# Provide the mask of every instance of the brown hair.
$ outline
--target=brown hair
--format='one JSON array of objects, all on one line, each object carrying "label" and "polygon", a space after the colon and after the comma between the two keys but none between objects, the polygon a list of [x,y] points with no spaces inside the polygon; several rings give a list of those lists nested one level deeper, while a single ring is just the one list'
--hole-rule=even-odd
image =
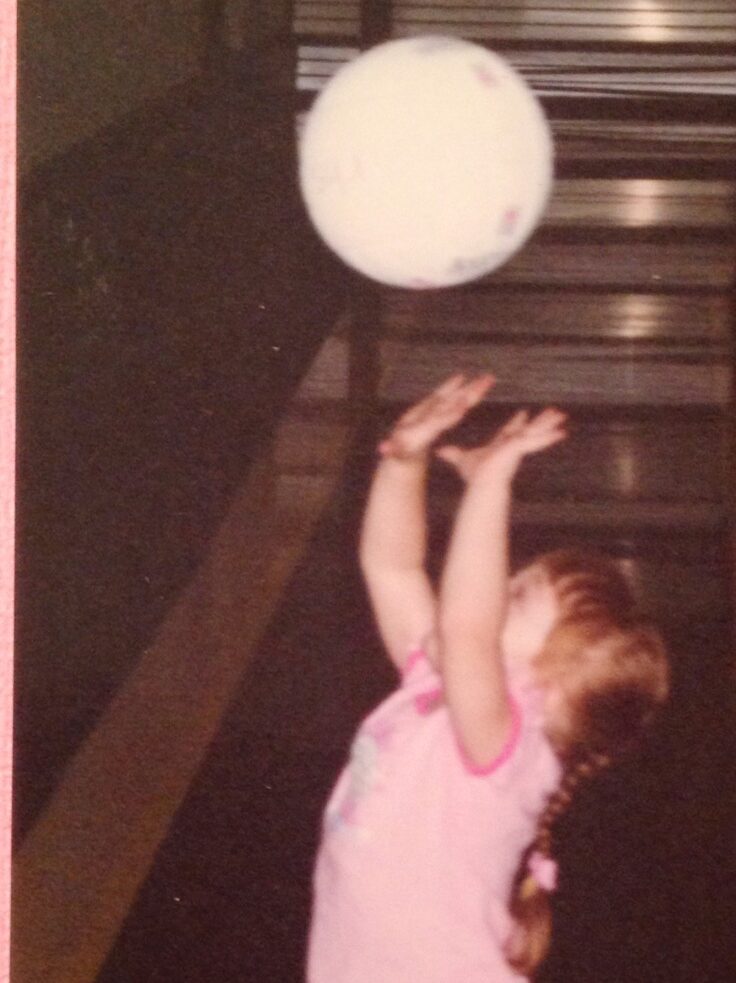
[{"label": "brown hair", "polygon": [[522,856],[512,889],[509,908],[516,927],[505,952],[512,968],[531,977],[547,954],[551,935],[551,913],[548,891],[528,872],[528,861],[532,852],[554,860],[553,828],[572,802],[580,784],[606,768],[638,745],[669,690],[669,671],[665,648],[658,632],[639,611],[629,584],[614,562],[607,557],[576,550],[563,550],[541,556],[533,565],[545,572],[556,594],[561,613],[534,664],[542,684],[551,683],[562,699],[546,725],[547,735],[563,766],[561,781],[538,820],[535,837]]}]

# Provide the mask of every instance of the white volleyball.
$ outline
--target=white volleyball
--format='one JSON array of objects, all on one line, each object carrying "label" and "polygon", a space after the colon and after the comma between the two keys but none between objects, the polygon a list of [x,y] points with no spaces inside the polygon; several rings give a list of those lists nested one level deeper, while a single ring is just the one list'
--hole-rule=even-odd
[{"label": "white volleyball", "polygon": [[390,285],[419,289],[450,286],[473,280],[497,268],[519,249],[540,220],[551,190],[553,164],[550,128],[536,98],[518,73],[501,57],[476,44],[454,38],[431,36],[390,41],[372,48],[338,71],[318,96],[308,114],[300,142],[300,185],[310,218],[327,245],[348,264],[369,277]]}]

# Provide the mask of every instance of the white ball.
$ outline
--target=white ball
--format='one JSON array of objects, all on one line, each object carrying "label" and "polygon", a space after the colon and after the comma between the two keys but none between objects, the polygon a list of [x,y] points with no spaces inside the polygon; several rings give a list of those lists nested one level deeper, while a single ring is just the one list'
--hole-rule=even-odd
[{"label": "white ball", "polygon": [[459,39],[431,36],[390,41],[371,49],[341,69],[319,94],[306,120],[300,146],[300,185],[309,215],[325,242],[350,266],[385,284],[418,289],[449,286],[472,280],[498,267],[523,244],[541,218],[552,184],[552,142],[549,127],[539,103],[521,77],[502,58],[480,46]]}]

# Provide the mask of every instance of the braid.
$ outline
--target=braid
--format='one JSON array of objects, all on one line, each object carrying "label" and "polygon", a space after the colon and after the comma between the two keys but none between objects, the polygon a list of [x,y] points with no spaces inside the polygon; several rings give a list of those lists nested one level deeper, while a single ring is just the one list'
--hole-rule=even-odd
[{"label": "braid", "polygon": [[574,799],[576,791],[581,784],[591,779],[611,765],[611,756],[598,753],[592,753],[568,765],[565,770],[559,785],[549,798],[538,820],[536,833],[530,849],[536,850],[546,857],[553,857],[553,828],[559,818],[564,815]]},{"label": "braid", "polygon": [[507,961],[518,972],[532,978],[549,951],[552,921],[550,897],[556,886],[555,838],[558,822],[568,812],[582,785],[627,754],[642,739],[669,690],[669,672],[666,651],[660,634],[641,614],[627,580],[609,558],[568,549],[547,554],[536,561],[554,590],[560,612],[533,664],[536,680],[541,689],[551,688],[557,698],[551,712],[545,713],[544,732],[563,769],[561,780],[539,815],[532,840],[523,854],[512,885],[509,910],[515,924],[506,948]]},{"label": "braid", "polygon": [[550,796],[538,820],[534,838],[523,854],[514,880],[510,902],[510,912],[516,924],[516,929],[507,947],[507,961],[516,971],[531,977],[547,954],[551,936],[551,912],[549,896],[555,888],[540,884],[538,876],[530,870],[532,857],[539,856],[554,865],[554,830],[559,819],[567,812],[581,786],[611,765],[611,756],[599,753],[592,753],[568,763],[557,788]]}]

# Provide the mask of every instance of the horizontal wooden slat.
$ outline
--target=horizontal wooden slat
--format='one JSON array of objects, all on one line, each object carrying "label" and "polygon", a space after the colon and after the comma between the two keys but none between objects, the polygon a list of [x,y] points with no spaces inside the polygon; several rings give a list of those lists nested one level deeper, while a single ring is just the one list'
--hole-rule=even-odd
[{"label": "horizontal wooden slat", "polygon": [[500,379],[491,396],[494,401],[588,403],[611,405],[644,404],[665,406],[687,404],[724,406],[728,404],[730,385],[730,366],[725,360],[711,363],[698,361],[696,352],[689,348],[682,351],[682,362],[673,351],[659,361],[640,351],[602,354],[598,348],[560,344],[522,346],[498,344],[452,345],[448,343],[435,345],[403,344],[387,340],[381,346],[382,375],[379,392],[381,398],[389,401],[412,402],[440,380],[446,366],[481,372],[491,365]]},{"label": "horizontal wooden slat", "polygon": [[[442,34],[455,34],[471,40],[488,41],[498,44],[513,42],[526,44],[535,43],[552,43],[657,44],[699,45],[706,44],[730,45],[736,42],[736,27],[710,28],[667,27],[645,26],[638,29],[634,27],[583,26],[575,24],[566,25],[517,23],[513,24],[495,24],[491,29],[488,25],[464,24],[459,30],[442,23]],[[396,37],[407,37],[428,33],[437,29],[437,22],[407,20],[403,22],[397,21],[392,34]]]},{"label": "horizontal wooden slat", "polygon": [[[635,38],[643,31],[663,32],[681,29],[736,29],[736,12],[732,10],[701,11],[688,8],[677,10],[654,6],[630,6],[610,4],[603,8],[577,6],[568,8],[562,3],[530,4],[477,4],[451,5],[444,3],[413,3],[400,1],[394,5],[395,23],[438,24],[459,28],[469,24],[505,25],[516,24],[561,26],[574,25],[591,25],[603,30],[623,27],[629,29]],[[332,5],[315,3],[314,8],[329,9]]]},{"label": "horizontal wooden slat", "polygon": [[[697,54],[668,51],[667,55],[650,50],[639,51],[551,50],[545,48],[506,51],[505,56],[541,98],[594,98],[606,100],[625,98],[640,100],[645,97],[681,99],[728,97],[736,94],[736,55],[708,52],[707,47]],[[649,122],[655,129],[661,122],[661,114],[653,112]],[[687,118],[686,101],[682,106],[682,116]]]},{"label": "horizontal wooden slat", "polygon": [[583,340],[625,344],[640,341],[650,345],[693,342],[727,353],[731,347],[731,299],[726,296],[693,297],[685,295],[625,294],[552,293],[542,299],[532,294],[495,292],[473,293],[454,291],[421,292],[386,289],[383,293],[382,327],[385,334],[411,338],[432,336],[457,337],[483,335],[511,340]]},{"label": "horizontal wooden slat", "polygon": [[646,44],[685,44],[732,43],[736,37],[736,11],[724,5],[695,10],[683,5],[644,5],[613,0],[605,4],[570,4],[560,0],[545,3],[507,2],[490,5],[481,3],[415,2],[411,0],[398,0],[393,6],[394,32],[398,37],[432,31],[491,40],[508,40]]},{"label": "horizontal wooden slat", "polygon": [[639,228],[676,227],[685,229],[733,227],[736,216],[734,212],[735,185],[725,181],[671,181],[647,179],[609,180],[595,179],[559,180],[554,185],[552,197],[545,213],[544,222],[547,226],[601,227],[627,229]]},{"label": "horizontal wooden slat", "polygon": [[[522,75],[540,97],[565,95],[577,97],[598,95],[609,99],[613,97],[654,95],[660,97],[727,96],[736,94],[736,55],[711,54],[706,51],[697,55],[677,53],[626,52],[565,51],[530,48],[505,52],[504,56]],[[298,53],[299,65],[347,60],[359,54],[359,48],[323,44],[319,45],[300,45]],[[298,75],[307,74],[300,66]],[[656,126],[657,121],[655,117],[651,122]]]},{"label": "horizontal wooden slat", "polygon": [[[573,11],[594,11],[603,14],[609,11],[628,11],[633,15],[648,8],[657,12],[658,8],[657,0],[496,0],[494,5],[497,9],[516,10],[523,10],[533,14],[537,11],[552,8]],[[394,9],[406,9],[420,6],[442,8],[449,10],[460,8],[481,9],[489,5],[484,0],[418,0],[394,0]],[[732,10],[728,0],[697,0],[697,9],[706,12],[727,13]],[[694,0],[667,0],[662,5],[666,12],[693,11]]]},{"label": "horizontal wooden slat", "polygon": [[329,46],[305,45],[298,48],[295,85],[298,91],[309,92],[319,92],[340,68],[350,62],[361,52],[359,48],[348,46]]},{"label": "horizontal wooden slat", "polygon": [[729,248],[712,243],[694,245],[675,241],[659,243],[656,249],[646,244],[563,244],[549,245],[532,240],[504,266],[493,273],[483,282],[494,285],[514,284],[530,288],[554,286],[567,289],[584,285],[595,285],[605,288],[623,287],[627,292],[643,290],[667,290],[702,289],[726,291],[732,289],[734,274],[733,256]]},{"label": "horizontal wooden slat", "polygon": [[360,19],[361,0],[297,0],[294,4],[294,16],[310,15],[315,16],[329,16],[333,15],[338,17]]},{"label": "horizontal wooden slat", "polygon": [[[416,400],[454,369],[481,372],[492,366],[500,381],[491,394],[491,400],[507,403],[528,402],[596,403],[602,405],[680,405],[727,406],[729,398],[731,373],[728,359],[710,361],[702,358],[696,347],[684,347],[661,358],[659,351],[601,352],[598,347],[566,344],[539,344],[528,347],[504,343],[470,344],[439,343],[435,344],[407,343],[387,339],[380,343],[381,372],[378,397],[388,402],[407,403]],[[334,336],[326,342],[313,366],[308,384],[303,385],[301,396],[308,401],[345,399],[347,388],[348,340]]]},{"label": "horizontal wooden slat", "polygon": [[332,2],[315,2],[315,0],[295,0],[293,16],[293,30],[297,38],[306,36],[323,37],[339,36],[359,38],[361,29],[361,4],[356,0],[332,0]]},{"label": "horizontal wooden slat", "polygon": [[[556,447],[553,453],[528,458],[515,481],[515,498],[524,505],[525,521],[575,521],[578,507],[581,524],[621,522],[620,516],[600,514],[606,510],[637,517],[639,524],[707,525],[723,520],[726,503],[727,426],[717,413],[704,411],[681,415],[632,412],[627,417],[614,409],[592,413],[587,406],[568,408],[568,439]],[[485,404],[475,411],[451,437],[465,447],[483,443],[517,407]],[[449,468],[439,467],[433,484],[441,495],[452,491],[457,485]],[[380,430],[389,429],[395,417],[396,407],[383,407],[377,422]]]},{"label": "horizontal wooden slat", "polygon": [[361,5],[360,0],[295,0],[293,7],[293,24],[296,35],[310,32],[304,29],[305,24],[315,23],[323,25],[328,24],[337,25],[342,28],[347,28],[356,34],[359,32],[361,20]]},{"label": "horizontal wooden slat", "polygon": [[625,166],[637,170],[639,174],[656,173],[670,173],[678,165],[687,167],[688,173],[704,173],[706,167],[720,167],[719,173],[729,174],[736,155],[736,127],[644,121],[639,123],[611,120],[575,119],[552,119],[552,128],[558,169],[575,164],[582,166],[596,165],[607,173],[616,172],[621,173]]}]

